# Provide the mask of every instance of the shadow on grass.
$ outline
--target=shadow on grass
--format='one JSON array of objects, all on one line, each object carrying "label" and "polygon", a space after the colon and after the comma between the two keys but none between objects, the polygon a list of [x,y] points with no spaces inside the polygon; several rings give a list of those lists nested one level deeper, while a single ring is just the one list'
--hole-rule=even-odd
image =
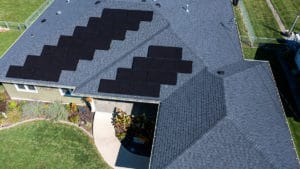
[{"label": "shadow on grass", "polygon": [[[292,117],[295,121],[300,121],[300,116],[299,109],[297,104],[293,95],[294,94],[289,84],[290,79],[291,71],[295,65],[294,61],[295,51],[298,47],[296,47],[289,42],[284,40],[278,40],[279,44],[260,44],[255,55],[255,60],[264,60],[269,61],[279,92],[284,109],[287,117]],[[283,60],[286,63],[282,63]],[[291,83],[297,83],[295,82],[290,82]],[[288,67],[289,64],[289,69]]]}]

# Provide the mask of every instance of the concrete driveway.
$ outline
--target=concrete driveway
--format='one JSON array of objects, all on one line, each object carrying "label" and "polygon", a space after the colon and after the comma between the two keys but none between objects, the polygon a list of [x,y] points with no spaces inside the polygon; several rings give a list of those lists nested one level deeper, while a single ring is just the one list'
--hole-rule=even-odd
[{"label": "concrete driveway", "polygon": [[149,158],[142,156],[137,155],[132,153],[128,151],[121,145],[120,141],[116,138],[114,134],[115,134],[114,128],[111,122],[112,120],[112,113],[102,112],[96,112],[94,118],[93,130],[94,140],[97,148],[100,153],[106,162],[112,167],[116,169],[125,169],[129,168],[144,169],[148,168],[149,160]]}]

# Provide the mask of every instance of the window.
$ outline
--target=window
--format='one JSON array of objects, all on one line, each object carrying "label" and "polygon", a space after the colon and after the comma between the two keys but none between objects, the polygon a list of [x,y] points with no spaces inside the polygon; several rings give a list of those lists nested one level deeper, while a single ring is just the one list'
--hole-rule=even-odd
[{"label": "window", "polygon": [[73,89],[62,88],[60,89],[59,90],[60,94],[63,96],[71,96],[73,91]]},{"label": "window", "polygon": [[38,93],[38,92],[35,86],[31,85],[17,84],[15,84],[16,90],[18,91],[27,92]]},{"label": "window", "polygon": [[21,84],[17,84],[17,88],[19,88],[21,90],[26,90],[25,85]]},{"label": "window", "polygon": [[32,85],[27,85],[28,89],[31,90],[36,90],[34,86]]}]

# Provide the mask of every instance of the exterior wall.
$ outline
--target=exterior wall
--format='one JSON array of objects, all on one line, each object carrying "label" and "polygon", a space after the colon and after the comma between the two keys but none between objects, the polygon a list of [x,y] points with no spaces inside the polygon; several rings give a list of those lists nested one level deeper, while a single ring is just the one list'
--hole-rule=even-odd
[{"label": "exterior wall", "polygon": [[14,85],[14,84],[3,83],[3,85],[11,98],[11,99],[18,100],[32,100],[46,102],[50,102],[59,101],[63,103],[71,103],[71,102],[81,105],[85,104],[81,99],[80,97],[74,97],[62,96],[60,93],[58,88],[43,87],[39,86],[35,86],[38,92],[37,93],[27,92],[17,91]]},{"label": "exterior wall", "polygon": [[127,113],[127,114],[131,114],[133,107],[134,104],[130,102],[114,101],[110,100],[94,99],[94,102],[96,111],[103,112],[112,113],[117,108],[119,108]]}]

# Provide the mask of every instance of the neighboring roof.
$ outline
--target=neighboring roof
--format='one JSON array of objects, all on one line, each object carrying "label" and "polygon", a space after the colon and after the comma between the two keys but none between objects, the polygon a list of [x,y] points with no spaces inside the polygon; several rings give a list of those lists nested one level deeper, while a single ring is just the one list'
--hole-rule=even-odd
[{"label": "neighboring roof", "polygon": [[[243,61],[238,34],[230,1],[218,0],[208,0],[194,1],[190,3],[189,14],[183,9],[185,5],[181,0],[165,0],[160,2],[160,7],[151,2],[104,1],[96,5],[94,1],[77,0],[67,4],[63,1],[55,1],[22,36],[0,61],[0,81],[5,82],[32,84],[45,86],[68,87],[75,88],[75,94],[89,96],[122,100],[146,101],[160,103],[150,164],[150,168],[282,168],[299,168],[288,127],[269,65],[265,62],[249,61]],[[133,10],[153,12],[152,18],[140,22],[138,30],[126,30],[125,40],[112,40],[109,50],[96,50],[92,58],[85,60],[81,59],[74,70],[63,70],[59,77],[58,81],[49,81],[7,77],[7,73],[12,65],[21,67],[26,64],[27,56],[32,55],[42,58],[44,45],[63,46],[58,44],[61,35],[67,35],[74,39],[76,35],[77,25],[86,30],[92,17],[101,17],[104,9],[114,9]],[[128,72],[134,74],[133,79],[139,77],[144,79],[136,82],[143,86],[150,87],[155,93],[159,87],[159,94],[150,95],[142,88],[128,93],[127,88],[136,85],[123,79],[122,75],[128,76]],[[166,50],[166,46],[178,55],[176,59],[168,57],[168,52],[161,55],[153,50],[161,49]],[[106,80],[117,88],[121,79],[126,85],[116,89],[111,89],[101,83]],[[62,11],[61,15],[55,15],[58,10]],[[44,18],[48,20],[43,23],[39,22]],[[156,72],[157,77],[153,76],[152,72]],[[166,67],[155,66],[162,64]]]}]

